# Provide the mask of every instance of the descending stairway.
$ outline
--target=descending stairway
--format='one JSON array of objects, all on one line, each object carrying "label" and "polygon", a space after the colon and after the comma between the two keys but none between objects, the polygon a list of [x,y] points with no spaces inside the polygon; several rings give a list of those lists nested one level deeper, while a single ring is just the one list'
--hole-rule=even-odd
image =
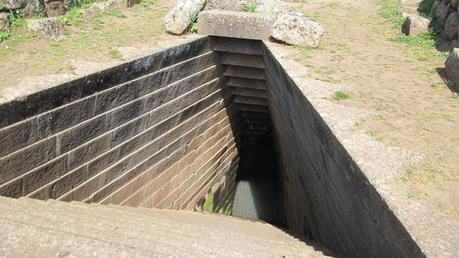
[{"label": "descending stairway", "polygon": [[310,243],[286,231],[259,221],[244,220],[233,217],[184,211],[137,208],[110,205],[88,204],[78,202],[44,201],[26,198],[15,199],[0,197],[0,257],[148,257],[157,256],[204,257],[212,256],[219,257],[325,257],[324,249],[315,244]]}]

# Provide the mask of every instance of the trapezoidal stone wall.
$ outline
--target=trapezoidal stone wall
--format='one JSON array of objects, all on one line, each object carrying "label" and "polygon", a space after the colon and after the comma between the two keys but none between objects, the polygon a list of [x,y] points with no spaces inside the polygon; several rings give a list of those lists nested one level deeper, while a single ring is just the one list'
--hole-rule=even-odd
[{"label": "trapezoidal stone wall", "polygon": [[222,88],[223,76],[218,62],[219,56],[211,50],[208,37],[176,47],[94,74],[58,86],[0,106],[0,195],[17,198],[23,196],[44,199],[108,203],[136,206],[189,209],[193,207],[215,182],[221,182],[223,177],[234,177],[238,164],[238,152],[236,146],[238,128],[232,118],[236,111],[234,105],[228,102],[228,91]]}]

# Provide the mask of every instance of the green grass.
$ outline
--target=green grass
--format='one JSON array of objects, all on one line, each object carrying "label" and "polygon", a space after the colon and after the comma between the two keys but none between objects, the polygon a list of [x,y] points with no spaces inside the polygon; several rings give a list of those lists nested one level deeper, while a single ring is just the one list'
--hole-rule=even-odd
[{"label": "green grass", "polygon": [[390,0],[379,0],[378,2],[380,6],[378,12],[382,17],[387,19],[390,20],[394,27],[400,28],[404,21],[401,11],[401,7],[398,1]]},{"label": "green grass", "polygon": [[126,16],[124,14],[122,9],[117,9],[119,8],[111,10],[108,14],[111,16],[113,16],[119,18],[126,18]]},{"label": "green grass", "polygon": [[334,99],[339,101],[341,100],[345,100],[351,98],[351,97],[347,92],[343,91],[336,91],[334,95]]},{"label": "green grass", "polygon": [[121,54],[118,50],[114,49],[113,49],[109,51],[109,54],[112,59],[121,59],[122,55]]},{"label": "green grass", "polygon": [[210,213],[214,212],[214,197],[211,193],[206,199],[202,207],[202,211]]},{"label": "green grass", "polygon": [[251,4],[246,6],[245,6],[242,11],[247,12],[255,13],[256,12],[256,8],[257,8],[256,4]]},{"label": "green grass", "polygon": [[396,34],[392,39],[394,42],[408,44],[406,45],[417,46],[423,48],[427,48],[429,49],[434,48],[436,44],[434,38],[433,34],[430,32],[426,32],[428,33],[422,33],[421,35],[417,36],[412,36],[410,35],[408,36],[401,33]]},{"label": "green grass", "polygon": [[413,199],[411,198],[416,198],[417,196],[418,195],[414,192],[410,191],[408,192],[407,193],[407,197]]},{"label": "green grass", "polygon": [[438,89],[442,89],[447,87],[447,85],[443,82],[438,82],[431,84],[431,86],[432,88],[437,90]]},{"label": "green grass", "polygon": [[8,16],[10,21],[11,26],[14,28],[23,28],[27,26],[27,22],[23,17],[22,12],[16,10],[14,11],[10,11],[10,15]]},{"label": "green grass", "polygon": [[0,42],[1,42],[7,39],[11,36],[11,32],[8,30],[4,31],[1,31],[0,34]]}]

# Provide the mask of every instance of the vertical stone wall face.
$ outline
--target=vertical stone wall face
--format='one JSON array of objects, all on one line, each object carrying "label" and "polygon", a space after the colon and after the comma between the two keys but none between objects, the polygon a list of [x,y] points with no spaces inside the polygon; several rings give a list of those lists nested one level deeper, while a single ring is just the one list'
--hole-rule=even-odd
[{"label": "vertical stone wall face", "polygon": [[287,223],[290,228],[308,236],[314,240],[323,243],[336,252],[347,257],[423,257],[419,248],[357,166],[306,98],[266,47],[264,47],[264,56],[269,96],[269,105],[273,123],[281,169],[281,180],[284,206]]},{"label": "vertical stone wall face", "polygon": [[239,128],[233,117],[236,111],[234,105],[229,102],[228,92],[223,86],[223,76],[219,64],[219,55],[211,51],[208,38],[199,40],[91,75],[30,96],[26,99],[0,105],[0,195],[11,197],[29,196],[33,198],[120,204],[132,206],[191,209],[214,183],[220,181],[222,177],[235,172],[238,164],[238,153],[235,143]]}]

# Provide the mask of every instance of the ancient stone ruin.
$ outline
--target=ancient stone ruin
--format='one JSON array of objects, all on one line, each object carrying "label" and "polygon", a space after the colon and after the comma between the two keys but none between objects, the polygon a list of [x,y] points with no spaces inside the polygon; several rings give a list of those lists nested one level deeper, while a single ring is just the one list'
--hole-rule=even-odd
[{"label": "ancient stone ruin", "polygon": [[[154,255],[197,256],[281,256],[320,257],[324,256],[367,257],[454,257],[458,243],[456,224],[440,219],[438,214],[421,205],[403,202],[384,180],[396,165],[389,158],[402,154],[381,147],[349,131],[349,123],[338,116],[359,117],[355,110],[338,109],[323,100],[330,85],[302,77],[299,65],[282,59],[282,47],[263,40],[268,34],[240,23],[249,22],[256,25],[258,17],[225,11],[220,17],[213,11],[205,11],[199,20],[204,35],[186,43],[4,103],[0,107],[0,251],[9,257],[32,256],[121,256],[150,257]],[[211,197],[213,211],[247,218],[243,219],[220,215],[198,213]],[[363,160],[355,146],[369,148]],[[235,23],[216,23],[215,19],[235,19]],[[427,228],[436,234],[425,234]]]}]

